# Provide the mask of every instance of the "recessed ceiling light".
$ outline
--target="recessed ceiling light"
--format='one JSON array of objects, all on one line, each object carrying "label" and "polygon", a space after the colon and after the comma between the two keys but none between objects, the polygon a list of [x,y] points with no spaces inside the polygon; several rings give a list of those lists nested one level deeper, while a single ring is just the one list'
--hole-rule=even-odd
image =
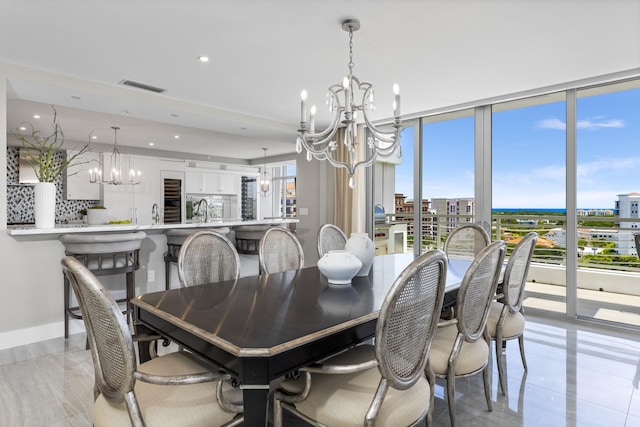
[{"label": "recessed ceiling light", "polygon": [[209,62],[209,58],[208,56],[200,55],[202,56],[198,56],[198,60],[202,63],[207,63]]},{"label": "recessed ceiling light", "polygon": [[92,135],[91,137],[93,140],[97,139],[97,136],[96,135]]},{"label": "recessed ceiling light", "polygon": [[19,128],[21,131],[25,131],[26,129],[26,127],[22,126]]},{"label": "recessed ceiling light", "polygon": [[174,135],[175,140],[176,139],[179,139],[181,137],[178,135]]},{"label": "recessed ceiling light", "polygon": [[34,119],[40,119],[40,116],[36,114],[36,115],[33,116]]},{"label": "recessed ceiling light", "polygon": [[149,142],[149,146],[154,146],[154,142]]}]

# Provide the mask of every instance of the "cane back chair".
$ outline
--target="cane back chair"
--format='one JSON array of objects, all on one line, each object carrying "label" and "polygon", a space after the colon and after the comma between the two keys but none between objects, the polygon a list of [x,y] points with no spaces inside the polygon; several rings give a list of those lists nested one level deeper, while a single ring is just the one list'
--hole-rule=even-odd
[{"label": "cane back chair", "polygon": [[132,339],[123,315],[110,294],[91,271],[75,258],[66,255],[62,260],[63,269],[77,296],[85,325],[94,367],[94,392],[93,425],[97,427],[106,426],[151,426],[240,425],[244,419],[239,412],[242,408],[224,400],[222,394],[222,381],[229,378],[228,374],[216,372],[193,354],[179,351],[160,356],[137,366]]},{"label": "cane back chair", "polygon": [[433,394],[433,377],[425,377],[425,367],[443,301],[446,279],[447,261],[443,251],[435,250],[424,254],[412,262],[396,279],[387,294],[381,307],[376,329],[375,345],[358,345],[323,362],[300,370],[306,382],[304,389],[298,394],[292,394],[282,389],[275,391],[274,424],[278,427],[282,424],[282,407],[313,425],[340,426],[376,425],[389,426],[394,425],[405,426],[422,424],[426,416],[429,426],[432,420]]}]

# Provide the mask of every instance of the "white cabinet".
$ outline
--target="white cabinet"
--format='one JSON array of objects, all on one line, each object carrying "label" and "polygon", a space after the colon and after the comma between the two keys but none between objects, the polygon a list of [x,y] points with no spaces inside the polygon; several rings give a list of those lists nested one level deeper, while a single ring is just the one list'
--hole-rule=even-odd
[{"label": "white cabinet", "polygon": [[[75,164],[67,169],[64,190],[65,188],[65,200],[101,200],[100,189],[100,184],[94,183],[90,183],[89,174],[89,170],[99,165],[99,153],[87,152],[77,158]],[[77,154],[79,152],[72,150],[67,150],[67,157],[68,159]]]},{"label": "white cabinet", "polygon": [[235,194],[239,193],[240,189],[240,176],[231,174],[217,174],[218,191],[222,194]]},{"label": "white cabinet", "polygon": [[185,193],[191,193],[200,194],[204,193],[204,187],[203,174],[202,172],[186,171],[185,174]]},{"label": "white cabinet", "polygon": [[193,171],[187,171],[185,174],[185,189],[186,193],[195,194],[225,194],[238,195],[240,188],[240,176],[235,174],[211,172]]},{"label": "white cabinet", "polygon": [[140,184],[134,185],[117,185],[103,184],[104,205],[106,206],[109,212],[109,220],[123,220],[130,219],[132,224],[148,225],[152,224],[152,210],[154,203],[161,207],[161,190],[160,163],[158,159],[146,157],[130,156],[133,166],[136,171],[141,171],[141,177]]}]

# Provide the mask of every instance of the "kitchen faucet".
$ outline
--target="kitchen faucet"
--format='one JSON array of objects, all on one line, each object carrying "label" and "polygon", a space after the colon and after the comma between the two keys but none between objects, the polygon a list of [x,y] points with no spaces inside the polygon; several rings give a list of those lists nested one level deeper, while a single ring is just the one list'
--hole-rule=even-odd
[{"label": "kitchen faucet", "polygon": [[159,224],[160,218],[158,210],[158,206],[155,202],[152,207],[152,213],[151,211],[152,217],[152,223],[155,225]]},{"label": "kitchen faucet", "polygon": [[202,198],[197,204],[197,210],[200,215],[201,213],[201,206],[204,202],[205,211],[204,212],[204,221],[202,222],[208,222],[209,218],[208,213],[208,201],[204,198]]}]

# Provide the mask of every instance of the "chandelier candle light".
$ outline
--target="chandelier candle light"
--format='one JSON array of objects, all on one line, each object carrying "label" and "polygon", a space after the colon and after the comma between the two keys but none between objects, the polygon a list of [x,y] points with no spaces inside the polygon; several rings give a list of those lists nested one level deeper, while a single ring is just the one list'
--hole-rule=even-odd
[{"label": "chandelier candle light", "polygon": [[114,131],[114,146],[109,158],[109,172],[103,172],[104,168],[104,164],[89,170],[90,180],[91,183],[118,185],[135,185],[141,183],[141,171],[135,171],[129,167],[128,180],[123,180],[123,164],[122,157],[118,149],[117,142],[117,132],[120,128],[116,126],[111,127]]},{"label": "chandelier candle light", "polygon": [[[353,33],[361,27],[358,19],[347,19],[342,24],[342,29],[349,32],[349,53],[348,74],[341,83],[330,86],[327,93],[327,105],[330,112],[334,113],[331,123],[325,130],[315,133],[315,119],[316,109],[315,105],[310,108],[309,122],[307,124],[306,89],[301,92],[301,121],[295,150],[301,154],[303,146],[307,151],[307,160],[314,158],[327,161],[336,168],[346,168],[349,175],[349,188],[355,188],[354,173],[359,166],[369,167],[377,157],[388,157],[394,154],[401,156],[399,144],[401,127],[400,98],[398,84],[393,85],[395,96],[393,105],[394,111],[393,129],[383,131],[372,124],[367,111],[373,111],[375,107],[373,84],[361,81],[353,74]],[[368,130],[365,150],[359,154],[357,148],[357,125],[358,111],[362,111],[363,121]],[[344,141],[347,151],[347,159],[341,160],[336,159],[337,139],[337,131],[341,126],[345,127]],[[358,96],[360,92],[363,96],[358,104]]]}]

